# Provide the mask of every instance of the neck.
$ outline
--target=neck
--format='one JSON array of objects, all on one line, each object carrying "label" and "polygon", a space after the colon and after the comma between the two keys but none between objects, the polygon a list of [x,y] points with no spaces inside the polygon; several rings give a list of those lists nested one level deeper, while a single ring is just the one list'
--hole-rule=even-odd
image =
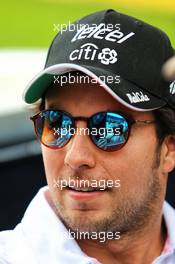
[{"label": "neck", "polygon": [[77,241],[79,245],[84,252],[86,254],[91,257],[96,258],[100,262],[104,264],[110,264],[114,263],[119,264],[131,264],[135,263],[140,264],[151,264],[161,253],[165,244],[166,236],[165,226],[162,220],[162,216],[160,216],[159,221],[155,221],[150,224],[150,227],[147,227],[140,232],[133,232],[127,235],[123,235],[119,240],[110,240],[104,243],[100,242],[96,240],[79,240]]}]

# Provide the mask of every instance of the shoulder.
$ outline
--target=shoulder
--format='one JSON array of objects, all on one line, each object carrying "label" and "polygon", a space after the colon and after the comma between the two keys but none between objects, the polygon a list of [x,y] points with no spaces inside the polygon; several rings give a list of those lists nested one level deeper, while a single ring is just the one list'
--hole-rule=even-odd
[{"label": "shoulder", "polygon": [[28,243],[29,241],[23,232],[21,226],[21,224],[20,224],[13,230],[4,231],[0,232],[0,264],[19,264],[30,263],[34,264],[36,263],[32,255],[30,244]]}]

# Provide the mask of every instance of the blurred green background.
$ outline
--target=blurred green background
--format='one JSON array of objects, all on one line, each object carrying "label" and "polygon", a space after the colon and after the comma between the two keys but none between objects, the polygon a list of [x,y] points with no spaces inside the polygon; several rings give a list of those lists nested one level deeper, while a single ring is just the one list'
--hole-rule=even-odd
[{"label": "blurred green background", "polygon": [[28,1],[18,0],[9,0],[7,1],[1,1],[0,28],[1,37],[0,46],[1,48],[28,47],[48,47],[53,38],[57,32],[53,30],[55,25],[72,22],[78,18],[98,10],[102,10],[108,8],[112,8],[124,13],[134,16],[154,25],[167,32],[175,48],[175,0],[151,0],[139,0],[108,0],[104,1],[90,0],[84,1],[76,0],[70,1],[72,0],[32,0]]}]

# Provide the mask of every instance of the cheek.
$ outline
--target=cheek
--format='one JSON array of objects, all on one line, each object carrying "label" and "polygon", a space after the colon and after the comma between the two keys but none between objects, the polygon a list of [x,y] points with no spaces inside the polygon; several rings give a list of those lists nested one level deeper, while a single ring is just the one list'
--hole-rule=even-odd
[{"label": "cheek", "polygon": [[56,181],[59,174],[59,173],[64,165],[64,153],[60,150],[52,150],[44,146],[42,146],[42,152],[44,164],[46,176],[47,181],[50,186],[53,185],[55,179]]},{"label": "cheek", "polygon": [[[152,175],[153,171],[153,167],[156,157],[156,148],[157,144],[156,137],[155,133],[150,133],[150,137],[148,133],[134,133],[129,139],[125,146],[121,149],[117,151],[112,153],[108,153],[103,159],[103,165],[106,169],[112,178],[120,179],[121,183],[121,187],[125,188],[134,187],[140,186],[148,181]],[[138,132],[140,131],[135,131]]]}]

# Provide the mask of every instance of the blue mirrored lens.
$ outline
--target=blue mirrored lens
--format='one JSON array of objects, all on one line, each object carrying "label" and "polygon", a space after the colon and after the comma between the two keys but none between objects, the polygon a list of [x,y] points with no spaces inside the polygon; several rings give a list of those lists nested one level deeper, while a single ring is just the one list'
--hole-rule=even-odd
[{"label": "blue mirrored lens", "polygon": [[128,137],[128,134],[129,128],[127,120],[121,115],[116,113],[110,112],[102,112],[104,113],[99,113],[95,115],[91,118],[89,123],[91,132],[90,134],[93,141],[98,147],[104,150],[114,150],[120,148],[126,141]]}]

